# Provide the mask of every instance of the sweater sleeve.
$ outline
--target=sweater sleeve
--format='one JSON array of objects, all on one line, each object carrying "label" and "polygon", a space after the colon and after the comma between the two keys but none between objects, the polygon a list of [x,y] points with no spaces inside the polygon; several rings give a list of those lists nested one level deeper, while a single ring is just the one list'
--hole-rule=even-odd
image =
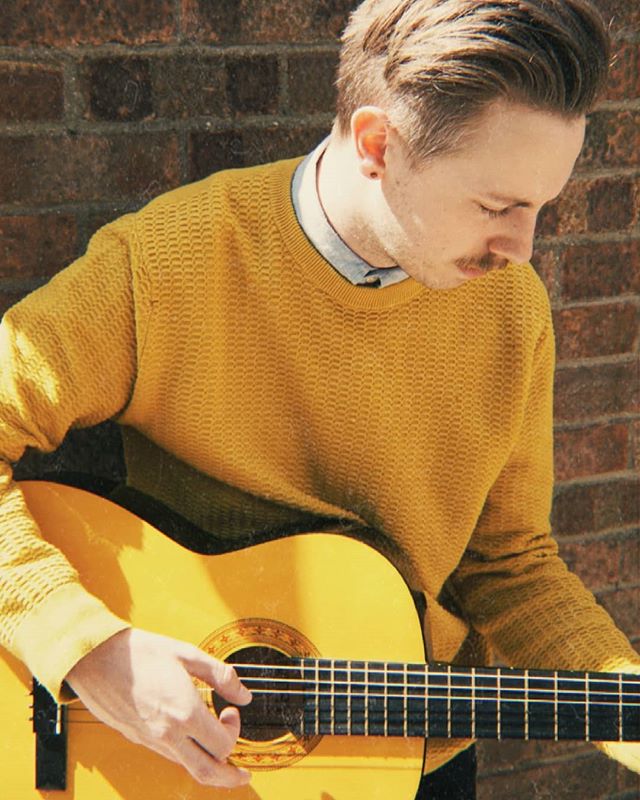
[{"label": "sweater sleeve", "polygon": [[559,556],[557,544],[551,535],[549,523],[553,484],[552,399],[555,352],[552,325],[549,317],[536,349],[524,416],[519,436],[508,460],[490,491],[466,553],[453,577],[453,584],[471,624],[485,636],[501,659],[515,667],[615,671],[640,662],[640,658],[626,638],[578,578],[569,571]]},{"label": "sweater sleeve", "polygon": [[11,465],[30,447],[52,452],[71,427],[89,426],[119,414],[125,407],[132,391],[136,362],[136,331],[130,261],[125,222],[121,221],[95,234],[85,255],[7,312],[0,328],[0,643],[28,665],[29,669],[56,696],[66,674],[82,656],[128,624],[114,616],[104,605],[82,588],[72,567],[59,551],[44,541],[27,509],[19,486],[13,481]]}]

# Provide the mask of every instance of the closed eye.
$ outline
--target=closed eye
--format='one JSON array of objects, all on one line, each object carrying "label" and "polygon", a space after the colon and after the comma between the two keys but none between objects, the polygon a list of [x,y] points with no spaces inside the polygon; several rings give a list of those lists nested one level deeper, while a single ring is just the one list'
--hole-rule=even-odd
[{"label": "closed eye", "polygon": [[495,210],[482,205],[480,205],[482,212],[491,218],[496,218],[505,217],[510,211],[512,207],[507,207],[503,209]]}]

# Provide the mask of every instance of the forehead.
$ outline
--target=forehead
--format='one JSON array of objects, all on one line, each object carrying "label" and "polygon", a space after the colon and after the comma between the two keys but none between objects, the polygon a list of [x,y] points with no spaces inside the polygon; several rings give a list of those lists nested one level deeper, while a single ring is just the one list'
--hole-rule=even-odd
[{"label": "forehead", "polygon": [[543,203],[560,193],[570,176],[584,141],[585,117],[570,118],[520,105],[500,101],[491,105],[476,119],[460,147],[454,152],[435,159],[431,164],[453,184],[462,184],[471,191],[493,196],[496,201],[508,204],[532,204]]}]

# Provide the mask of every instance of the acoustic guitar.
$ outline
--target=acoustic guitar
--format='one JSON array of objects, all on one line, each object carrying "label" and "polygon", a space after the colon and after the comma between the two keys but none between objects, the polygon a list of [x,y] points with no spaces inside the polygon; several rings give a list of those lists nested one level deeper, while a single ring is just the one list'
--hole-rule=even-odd
[{"label": "acoustic guitar", "polygon": [[[395,568],[373,548],[345,536],[327,533],[296,535],[213,557],[187,549],[129,511],[83,490],[46,482],[22,483],[28,504],[46,538],[62,550],[79,572],[85,587],[133,625],[198,644],[214,656],[232,662],[255,698],[242,712],[242,734],[231,760],[253,772],[252,784],[232,792],[199,786],[182,768],[141,747],[96,721],[79,701],[59,705],[8,652],[0,662],[0,716],[5,728],[0,747],[2,797],[11,800],[72,798],[76,800],[200,800],[229,797],[239,800],[413,800],[420,778],[429,737],[516,739],[640,740],[640,676],[489,668],[467,668],[425,663],[422,629],[411,593]],[[219,702],[207,686],[199,688],[214,714]]]}]

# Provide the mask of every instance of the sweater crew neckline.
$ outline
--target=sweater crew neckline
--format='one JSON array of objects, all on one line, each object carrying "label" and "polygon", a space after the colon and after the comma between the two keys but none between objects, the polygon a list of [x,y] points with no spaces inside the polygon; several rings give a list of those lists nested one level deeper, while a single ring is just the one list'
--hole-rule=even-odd
[{"label": "sweater crew neckline", "polygon": [[348,307],[369,310],[383,310],[409,302],[429,290],[423,285],[411,277],[390,286],[374,288],[352,284],[335,270],[313,246],[300,226],[294,211],[291,196],[291,181],[295,170],[302,159],[298,158],[278,163],[272,174],[270,190],[276,221],[285,245],[297,265],[304,269],[306,275],[316,286],[342,304]]}]

